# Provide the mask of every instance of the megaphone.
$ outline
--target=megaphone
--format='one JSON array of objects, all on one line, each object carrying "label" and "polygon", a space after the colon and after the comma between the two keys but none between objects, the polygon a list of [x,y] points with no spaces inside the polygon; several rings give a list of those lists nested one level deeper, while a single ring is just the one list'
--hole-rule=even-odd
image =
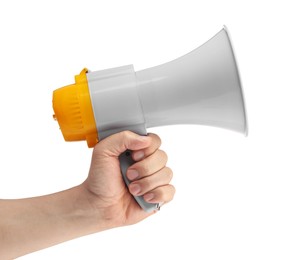
[{"label": "megaphone", "polygon": [[[191,52],[177,59],[158,66],[135,72],[132,65],[91,72],[84,68],[75,78],[75,83],[53,91],[53,108],[55,113],[54,117],[58,122],[65,140],[70,141],[86,140],[89,147],[93,147],[97,142],[110,135],[125,130],[129,130],[142,135],[146,135],[146,128],[177,124],[198,124],[219,127],[247,134],[247,123],[244,99],[237,65],[227,29],[225,27],[204,44]],[[129,151],[127,151],[120,156],[121,171],[125,182],[129,186],[129,181],[126,176],[127,169],[133,162]],[[139,205],[147,212],[158,209],[159,205],[145,202],[142,196],[134,197]]]}]

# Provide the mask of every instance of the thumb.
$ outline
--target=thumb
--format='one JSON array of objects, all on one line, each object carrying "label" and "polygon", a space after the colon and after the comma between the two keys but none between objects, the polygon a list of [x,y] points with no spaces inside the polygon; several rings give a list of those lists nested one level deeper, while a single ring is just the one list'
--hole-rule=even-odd
[{"label": "thumb", "polygon": [[142,136],[134,133],[130,131],[124,131],[110,136],[106,138],[100,142],[95,146],[95,150],[99,150],[103,155],[105,155],[113,157],[117,157],[125,151],[128,150],[138,150],[146,148],[151,144],[151,137],[147,136]]}]

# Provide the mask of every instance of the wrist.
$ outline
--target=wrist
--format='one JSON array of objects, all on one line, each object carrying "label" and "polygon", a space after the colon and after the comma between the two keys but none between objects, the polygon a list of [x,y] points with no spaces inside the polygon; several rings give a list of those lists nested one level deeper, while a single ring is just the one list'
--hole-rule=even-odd
[{"label": "wrist", "polygon": [[121,215],[122,215],[122,211],[120,209],[118,212],[118,208],[112,205],[108,205],[108,203],[102,199],[99,195],[91,191],[88,187],[86,181],[80,185],[75,187],[81,195],[78,200],[82,203],[77,203],[79,211],[89,212],[91,213],[86,214],[87,218],[91,219],[95,224],[93,233],[117,227],[124,225]]},{"label": "wrist", "polygon": [[73,219],[77,219],[78,225],[80,225],[84,228],[82,236],[85,235],[98,232],[112,228],[113,226],[110,220],[105,217],[102,210],[97,207],[97,200],[96,196],[87,189],[84,184],[75,187],[71,189],[71,195],[70,193],[72,204],[71,215],[69,218]]}]

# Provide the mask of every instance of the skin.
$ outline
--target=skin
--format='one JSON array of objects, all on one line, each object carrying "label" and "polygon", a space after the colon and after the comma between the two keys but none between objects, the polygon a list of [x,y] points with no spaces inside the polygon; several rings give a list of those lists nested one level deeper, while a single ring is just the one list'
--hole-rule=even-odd
[{"label": "skin", "polygon": [[[81,184],[68,190],[45,196],[13,200],[0,200],[0,259],[11,259],[79,237],[113,228],[134,224],[155,213],[146,213],[140,208],[131,195],[144,195],[145,201],[153,203],[166,203],[173,199],[175,189],[170,183],[172,176],[172,171],[166,166],[167,160],[167,154],[160,150],[161,141],[159,137],[153,134],[143,137],[128,131],[124,131],[106,138],[97,144],[94,148],[88,178]],[[137,162],[128,168],[127,175],[132,182],[127,189],[124,183],[120,171],[118,156],[127,149],[132,150],[132,157]]]}]

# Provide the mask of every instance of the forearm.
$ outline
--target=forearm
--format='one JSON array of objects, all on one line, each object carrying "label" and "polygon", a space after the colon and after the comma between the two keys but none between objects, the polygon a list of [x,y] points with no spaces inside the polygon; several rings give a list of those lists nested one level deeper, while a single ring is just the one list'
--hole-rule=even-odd
[{"label": "forearm", "polygon": [[71,189],[50,195],[32,198],[16,200],[0,200],[0,259],[9,259],[42,249],[75,238],[103,230],[108,228],[107,222],[103,224],[99,211],[93,207],[87,193],[83,191],[84,187],[82,185]]}]

